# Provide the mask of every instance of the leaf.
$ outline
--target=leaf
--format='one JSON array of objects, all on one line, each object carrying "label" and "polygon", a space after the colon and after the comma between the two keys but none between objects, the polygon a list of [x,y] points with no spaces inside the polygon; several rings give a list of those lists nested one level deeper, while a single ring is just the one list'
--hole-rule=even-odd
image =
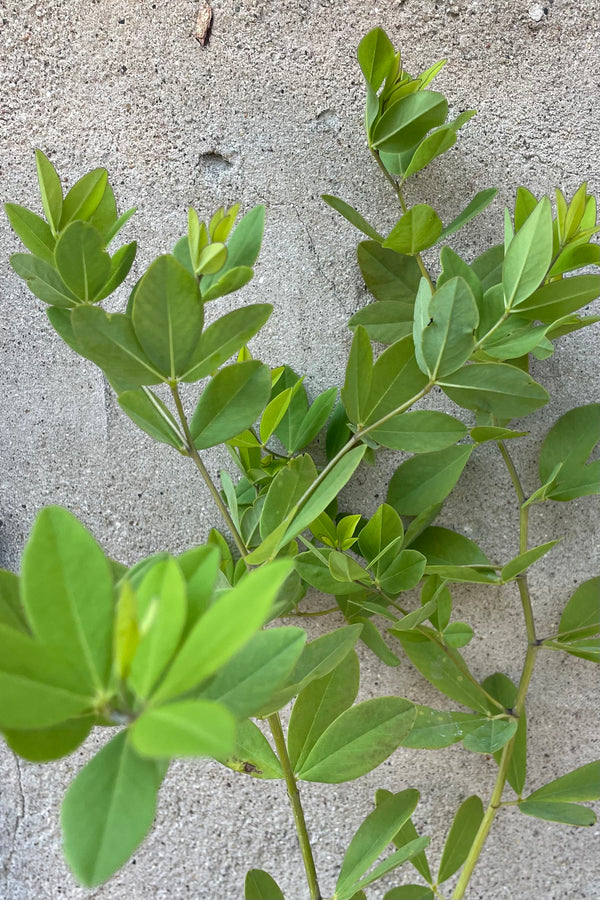
[{"label": "leaf", "polygon": [[222,243],[216,242],[204,247],[200,254],[196,271],[198,275],[215,275],[223,269],[227,258],[227,247]]},{"label": "leaf", "polygon": [[417,397],[427,386],[427,379],[418,367],[411,338],[407,337],[387,348],[379,357],[373,368],[369,393],[362,412],[364,425],[377,425],[385,417],[389,416],[414,402]]},{"label": "leaf", "polygon": [[496,196],[498,191],[494,188],[490,188],[477,193],[473,199],[461,213],[444,228],[440,236],[440,241],[461,229],[470,221],[481,213],[493,201]]},{"label": "leaf", "polygon": [[63,833],[63,846],[66,859],[77,879],[87,887],[95,887],[108,879],[131,855],[143,840],[150,828],[154,819],[159,778],[155,761],[142,759],[128,743],[126,732],[121,732],[106,745],[79,773],[68,789],[62,807],[61,818]]},{"label": "leaf", "polygon": [[448,625],[443,631],[443,637],[445,645],[455,648],[460,648],[467,645],[473,639],[473,630],[470,625],[464,622],[455,622]]},{"label": "leaf", "polygon": [[455,872],[459,870],[465,861],[473,844],[483,818],[484,813],[482,801],[477,795],[472,795],[461,804],[453,820],[444,848],[438,874],[438,883],[442,883],[450,878]]},{"label": "leaf", "polygon": [[463,744],[466,749],[476,752],[488,754],[493,753],[504,747],[515,734],[517,729],[517,719],[489,719],[474,730],[469,732],[463,739]]},{"label": "leaf", "polygon": [[600,266],[600,246],[597,244],[579,244],[566,247],[560,254],[549,271],[548,276],[550,278],[590,265]]},{"label": "leaf", "polygon": [[339,198],[328,194],[322,194],[321,197],[327,204],[341,215],[355,227],[369,238],[380,243],[384,240],[383,236],[378,233],[364,218],[363,216],[347,203]]},{"label": "leaf", "polygon": [[61,232],[71,222],[77,219],[88,221],[97,209],[103,197],[107,184],[108,173],[104,168],[98,168],[85,175],[74,184],[68,192],[63,202],[60,224]]},{"label": "leaf", "polygon": [[187,371],[180,377],[183,382],[192,382],[211,374],[251,339],[267,321],[274,308],[269,304],[252,304],[224,315],[211,324],[202,334],[187,364]]},{"label": "leaf", "polygon": [[429,303],[427,312],[430,317],[426,326],[421,330],[415,321],[415,330],[414,334],[415,346],[420,345],[422,357],[425,363],[425,372],[433,380],[450,374],[460,368],[470,357],[475,347],[475,331],[479,322],[479,315],[475,298],[468,284],[461,276],[451,278],[435,291]]},{"label": "leaf", "polygon": [[30,631],[25,611],[20,597],[18,576],[12,572],[0,568],[0,624],[28,635]]},{"label": "leaf", "polygon": [[[481,306],[483,299],[483,291],[480,279],[469,265],[456,253],[449,246],[443,246],[440,252],[440,261],[442,265],[442,271],[437,281],[436,287],[438,288],[455,277],[461,277],[468,285],[478,306]],[[504,313],[503,302],[502,304],[502,314]]]},{"label": "leaf", "polygon": [[[395,667],[400,664],[400,660],[391,650],[375,625],[368,619],[362,616],[353,616],[353,620],[361,623],[363,627],[361,638],[362,642],[386,665],[390,667]],[[376,613],[382,615],[385,611],[385,607],[377,609],[378,604],[362,603],[362,607],[365,611],[370,609]]]},{"label": "leaf", "polygon": [[504,363],[473,363],[448,377],[438,382],[446,394],[461,407],[481,412],[487,412],[501,419],[510,419],[527,415],[547,403],[549,396],[542,386],[535,382],[526,372]]},{"label": "leaf", "polygon": [[223,268],[217,274],[203,276],[201,286],[202,294],[206,295],[217,281],[221,281],[228,272],[238,267],[253,267],[259,255],[263,236],[265,217],[265,206],[259,205],[251,210],[242,217],[232,234],[227,245],[227,259]]},{"label": "leaf", "polygon": [[390,344],[402,339],[408,335],[412,334],[412,307],[403,303],[394,301],[381,301],[376,303],[372,303],[360,310],[351,317],[348,324],[352,331],[358,326],[363,326],[370,339],[385,344]]},{"label": "leaf", "polygon": [[593,810],[570,803],[533,801],[528,800],[519,802],[518,807],[521,812],[529,816],[553,822],[582,827],[593,825],[596,821],[596,816]]},{"label": "leaf", "polygon": [[43,301],[58,308],[69,309],[75,306],[78,302],[77,298],[69,289],[53,266],[38,257],[18,252],[10,257],[11,266],[18,275],[27,281],[27,285],[34,295]]},{"label": "leaf", "polygon": [[385,894],[383,900],[435,900],[435,896],[433,892],[428,886],[415,884],[413,885],[404,885],[392,889]]},{"label": "leaf", "polygon": [[600,761],[593,761],[559,778],[536,790],[526,798],[528,802],[532,801],[555,802],[596,801],[600,799]]},{"label": "leaf", "polygon": [[394,48],[385,32],[380,28],[374,28],[363,37],[358,46],[357,55],[360,67],[365,79],[376,93],[379,89],[394,62],[395,56]]},{"label": "leaf", "polygon": [[293,459],[277,473],[268,490],[260,522],[260,532],[263,540],[293,514],[299,501],[317,478],[317,470],[310,455],[305,454],[297,458]]},{"label": "leaf", "polygon": [[371,145],[381,151],[397,153],[409,150],[422,139],[429,130],[444,123],[448,110],[447,100],[441,94],[430,91],[419,91],[403,98],[389,108],[380,118],[374,128]]},{"label": "leaf", "polygon": [[245,883],[245,892],[244,896],[245,900],[284,900],[284,896],[281,890],[273,879],[267,872],[257,869],[252,869],[247,872]]},{"label": "leaf", "polygon": [[423,576],[426,564],[426,559],[422,554],[411,548],[402,550],[389,565],[385,570],[380,573],[378,580],[380,586],[384,592],[394,595],[411,589],[417,585]]},{"label": "leaf", "polygon": [[559,541],[551,541],[520,554],[504,566],[501,571],[501,577],[503,582],[509,581],[516,577],[527,569],[552,549]]},{"label": "leaf", "polygon": [[422,142],[418,145],[404,174],[404,181],[430,164],[433,160],[447,151],[456,143],[457,137],[456,131],[452,124],[448,124],[437,128],[424,138]]},{"label": "leaf", "polygon": [[301,655],[306,639],[306,634],[302,629],[288,626],[275,628],[259,632],[226,664],[218,672],[214,678],[202,692],[202,697],[218,701],[229,709],[237,719],[241,719],[258,713],[262,707],[287,679]]},{"label": "leaf", "polygon": [[577,632],[578,637],[583,638],[595,635],[600,629],[600,612],[598,604],[598,598],[600,594],[600,575],[586,581],[579,585],[567,603],[561,616],[559,626],[559,641],[568,641],[571,632]]},{"label": "leaf", "polygon": [[556,501],[565,501],[578,497],[598,493],[600,489],[599,463],[586,464],[588,458],[600,439],[600,403],[577,407],[571,410],[561,417],[550,430],[543,443],[539,461],[539,473],[542,484],[548,482],[556,467],[561,465],[556,482],[545,495]]},{"label": "leaf", "polygon": [[143,756],[154,758],[164,758],[194,756],[218,757],[230,753],[234,748],[235,720],[231,713],[219,703],[202,699],[180,701],[144,711],[129,728],[130,738],[133,747]]},{"label": "leaf", "polygon": [[64,721],[44,729],[4,730],[4,737],[6,742],[13,752],[30,762],[39,763],[52,761],[68,755],[78,748],[87,737],[95,723],[95,719],[92,715]]},{"label": "leaf", "polygon": [[133,306],[132,320],[136,335],[142,347],[157,368],[171,380],[186,372],[186,366],[201,334],[203,323],[203,312],[197,280],[171,255],[162,255],[153,262],[137,286]]},{"label": "leaf", "polygon": [[493,286],[501,284],[502,278],[502,271],[504,260],[504,248],[503,244],[498,244],[481,253],[472,263],[471,267],[473,271],[479,279],[484,293]]},{"label": "leaf", "polygon": [[413,542],[411,546],[427,557],[428,565],[460,565],[469,566],[476,565],[491,566],[490,561],[477,544],[461,534],[439,526],[430,526],[423,531]]},{"label": "leaf", "polygon": [[23,555],[21,581],[23,603],[35,638],[42,644],[63,652],[79,673],[82,692],[93,693],[105,687],[109,679],[112,651],[112,631],[114,608],[112,581],[108,564],[103,552],[88,531],[66,510],[51,506],[44,509],[38,514]]},{"label": "leaf", "polygon": [[133,389],[143,385],[150,385],[162,382],[163,377],[143,350],[135,334],[130,318],[123,314],[107,314],[102,308],[80,305],[71,313],[71,323],[77,346],[77,352],[96,363],[110,377],[118,377],[121,390]]},{"label": "leaf", "polygon": [[442,233],[443,227],[441,220],[433,208],[425,204],[417,204],[402,216],[383,243],[383,247],[405,255],[415,255],[436,243]]},{"label": "leaf", "polygon": [[126,278],[129,273],[137,251],[137,242],[132,242],[119,248],[111,259],[111,271],[108,279],[103,286],[99,294],[95,295],[94,302],[100,302],[114,292]]},{"label": "leaf", "polygon": [[371,344],[367,332],[362,326],[358,326],[355,330],[347,365],[344,386],[341,392],[341,397],[351,422],[361,423],[366,415],[367,405],[371,386],[373,367],[373,357]]},{"label": "leaf", "polygon": [[234,749],[231,755],[219,758],[219,762],[233,770],[256,778],[269,780],[276,779],[284,779],[284,774],[281,765],[271,746],[256,724],[248,718],[238,724]]},{"label": "leaf", "polygon": [[471,445],[450,446],[444,450],[416,455],[400,465],[396,470],[390,482],[387,495],[387,502],[401,515],[416,515],[425,509],[439,503],[447,497],[459,479],[473,449]]},{"label": "leaf", "polygon": [[250,266],[237,266],[228,270],[223,274],[208,288],[202,292],[202,298],[203,302],[208,302],[229,294],[240,289],[253,279],[254,271]]},{"label": "leaf", "polygon": [[102,236],[98,230],[86,222],[74,221],[62,232],[56,244],[55,254],[56,266],[61,277],[70,290],[82,301],[86,303],[92,302],[100,292],[111,274],[111,260],[105,250]]},{"label": "leaf", "polygon": [[357,251],[358,263],[367,288],[378,301],[399,303],[405,310],[405,319],[412,321],[412,311],[415,297],[422,276],[415,258],[403,256],[372,241],[365,241],[358,244]]},{"label": "leaf", "polygon": [[179,431],[179,427],[165,404],[147,386],[136,390],[126,391],[118,395],[118,403],[123,410],[135,424],[156,440],[169,445],[181,452],[185,449],[185,442]]},{"label": "leaf", "polygon": [[291,561],[281,560],[251,572],[238,582],[234,588],[220,596],[194,626],[178,653],[153,697],[154,704],[163,702],[194,687],[225,664],[243,647],[266,620],[279,590],[291,569]]},{"label": "leaf", "polygon": [[211,380],[201,396],[190,423],[190,429],[196,448],[202,449],[216,445],[233,437],[252,425],[268,402],[271,388],[271,381],[269,368],[256,360],[232,364],[222,369]]},{"label": "leaf", "polygon": [[301,780],[331,783],[338,783],[353,780],[370,771],[390,756],[400,744],[412,726],[415,716],[414,706],[408,701],[398,697],[383,697],[366,701],[350,708],[340,715],[324,732],[313,747],[297,775]]},{"label": "leaf", "polygon": [[440,749],[461,741],[470,730],[482,721],[481,717],[468,713],[440,711],[426,706],[416,705],[417,712],[415,722],[411,731],[404,740],[402,746],[417,749]]},{"label": "leaf", "polygon": [[464,660],[458,651],[451,648],[443,648],[433,641],[434,633],[428,629],[423,628],[420,632],[408,631],[395,634],[413,664],[430,683],[448,697],[479,712],[488,713],[483,695],[477,686],[470,679],[472,677]]},{"label": "leaf", "polygon": [[505,428],[490,426],[477,426],[469,430],[470,434],[475,443],[481,443],[492,440],[494,441],[505,440],[525,436],[529,432],[518,432]]},{"label": "leaf", "polygon": [[118,217],[112,226],[108,228],[105,234],[105,246],[108,247],[112,242],[116,236],[122,229],[137,211],[137,207],[133,207],[126,211]]},{"label": "leaf", "polygon": [[130,667],[129,683],[139,698],[147,699],[168,664],[178,646],[186,620],[187,607],[185,583],[181,570],[174,559],[169,558],[155,564],[146,574],[136,592],[137,621],[142,623],[150,618],[151,623],[139,643]]},{"label": "leaf", "polygon": [[322,678],[314,680],[300,692],[294,704],[290,720],[287,739],[289,755],[293,771],[299,771],[316,742],[331,723],[355,701],[359,685],[359,663],[355,652],[351,650],[335,668]]},{"label": "leaf", "polygon": [[332,411],[337,395],[337,388],[333,387],[327,390],[315,398],[308,411],[300,422],[294,434],[294,440],[288,450],[293,453],[308,445],[317,435],[325,425]]},{"label": "leaf", "polygon": [[378,880],[391,871],[397,868],[407,861],[422,855],[424,848],[428,846],[430,841],[430,837],[421,837],[405,844],[377,866],[366,876],[356,883],[355,887],[361,889]]},{"label": "leaf", "polygon": [[[514,736],[511,756],[507,772],[508,781],[519,797],[525,785],[527,765],[527,717],[524,709],[519,716],[516,732]],[[507,709],[512,709],[516,701],[518,688],[506,675],[497,672],[484,680],[482,686]],[[502,754],[502,748],[494,752],[496,763],[500,765]],[[489,711],[495,714],[499,711],[489,702]]]},{"label": "leaf", "polygon": [[552,322],[561,317],[575,312],[598,297],[600,293],[600,287],[598,275],[579,275],[572,277],[558,280],[544,285],[531,293],[525,301],[519,305],[518,312],[520,316],[545,322]]},{"label": "leaf", "polygon": [[31,251],[34,255],[50,265],[54,265],[54,249],[56,241],[49,226],[41,217],[24,207],[11,203],[5,203],[4,207],[11,226],[26,248]]},{"label": "leaf", "polygon": [[359,533],[358,544],[361,552],[370,566],[375,565],[375,574],[378,575],[388,567],[396,555],[404,534],[403,523],[395,509],[386,503],[380,505],[372,517]]},{"label": "leaf", "polygon": [[42,203],[46,217],[54,233],[58,232],[63,203],[62,190],[59,177],[50,161],[41,150],[36,149],[35,154],[38,179]]},{"label": "leaf", "polygon": [[502,279],[506,309],[509,310],[526,300],[542,282],[550,266],[552,257],[552,215],[550,201],[545,196],[530,214],[511,242],[504,260]]},{"label": "leaf", "polygon": [[358,885],[360,879],[392,841],[395,835],[411,816],[419,801],[419,792],[415,790],[405,790],[388,797],[371,812],[360,826],[352,839],[344,857],[335,890],[336,896],[349,898]]}]

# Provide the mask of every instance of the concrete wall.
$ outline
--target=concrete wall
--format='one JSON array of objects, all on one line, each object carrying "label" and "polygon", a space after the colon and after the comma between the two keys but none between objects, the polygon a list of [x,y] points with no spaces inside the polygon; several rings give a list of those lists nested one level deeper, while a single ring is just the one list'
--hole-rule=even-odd
[{"label": "concrete wall", "polygon": [[[584,178],[597,193],[599,14],[596,0],[547,0],[546,8],[520,0],[397,0],[213,0],[215,22],[206,50],[192,37],[198,3],[188,0],[1,0],[0,191],[2,198],[37,207],[33,148],[43,147],[69,182],[98,164],[108,167],[122,209],[137,203],[140,210],[125,234],[141,243],[133,278],[183,232],[188,204],[207,214],[222,203],[267,204],[269,224],[256,278],[244,291],[248,301],[268,300],[275,305],[274,317],[253,344],[254,353],[272,365],[287,361],[306,374],[311,394],[340,381],[349,346],[348,317],[367,300],[355,262],[356,233],[318,199],[322,191],[341,195],[370,217],[391,224],[398,215],[393,198],[367,154],[362,133],[363,89],[354,53],[360,37],[376,23],[385,27],[413,71],[447,56],[448,64],[438,81],[456,110],[479,109],[454,150],[410,186],[410,201],[428,200],[448,221],[477,190],[495,184],[501,191],[495,205],[458,236],[453,246],[469,258],[500,238],[502,203],[511,203],[519,183],[540,194],[559,185],[570,195]],[[180,550],[204,538],[215,517],[206,491],[184,460],[148,439],[123,416],[97,368],[73,355],[52,331],[42,308],[8,267],[8,255],[20,246],[1,216],[3,256],[0,274],[3,402],[0,483],[0,563],[14,569],[35,513],[44,503],[64,503],[90,527],[109,553],[129,562],[158,549]],[[104,735],[92,737],[73,757],[44,768],[19,762],[0,748],[0,851],[5,867],[0,879],[1,900],[143,900],[241,898],[245,869],[264,866],[279,880],[289,900],[306,898],[292,822],[281,783],[260,783],[202,761],[173,764],[162,790],[157,824],[145,845],[111,882],[91,893],[77,886],[61,858],[58,813],[65,787]],[[430,854],[436,861],[454,808],[472,791],[489,797],[495,762],[454,748],[436,753],[399,752],[378,771],[353,784],[336,787],[305,786],[303,794],[325,896],[333,891],[340,852],[369,808],[376,787],[422,789],[417,824],[424,832],[440,835]],[[510,808],[499,817],[468,896],[490,900],[582,900],[599,896],[598,828],[579,830],[529,819]],[[598,756],[598,708],[592,664],[550,653],[541,657],[530,692],[530,786],[535,787]],[[536,544],[564,534],[564,542],[534,569],[532,584],[541,633],[550,631],[575,584],[597,572],[598,550],[594,502],[584,500],[534,509],[531,539]],[[516,512],[509,483],[490,448],[479,450],[443,513],[443,522],[476,538],[492,558],[506,559],[515,552]],[[562,338],[557,355],[533,370],[554,396],[551,404],[527,420],[532,435],[518,445],[518,463],[529,489],[535,487],[536,454],[544,432],[560,413],[598,397],[596,330]],[[500,668],[517,678],[523,653],[521,621],[515,590],[456,589],[456,610],[477,628],[468,656],[479,677]],[[390,671],[363,653],[363,697],[398,692],[419,702],[443,703],[407,662]],[[391,453],[358,476],[353,510],[373,511],[397,461]],[[224,458],[217,452],[206,454],[213,473]]]}]

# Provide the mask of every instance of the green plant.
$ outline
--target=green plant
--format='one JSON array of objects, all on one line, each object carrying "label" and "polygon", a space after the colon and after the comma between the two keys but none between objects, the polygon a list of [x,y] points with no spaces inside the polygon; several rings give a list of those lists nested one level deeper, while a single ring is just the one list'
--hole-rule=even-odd
[{"label": "green plant", "polygon": [[[528,373],[528,354],[544,360],[558,337],[599,321],[577,312],[600,294],[597,274],[564,275],[599,262],[595,202],[583,185],[569,202],[557,191],[555,217],[549,200],[518,189],[514,212],[505,211],[504,241],[468,263],[445,245],[440,252],[440,275],[435,279],[420,255],[463,227],[494,199],[495,190],[481,191],[446,228],[431,205],[406,206],[402,185],[452,146],[472,110],[447,123],[448,103],[428,87],[443,63],[412,79],[383,31],[376,28],[362,40],[357,56],[367,84],[366,132],[370,151],[397,195],[403,214],[386,238],[340,198],[323,198],[369,238],[358,245],[358,266],[375,300],[351,318],[354,337],[340,397],[334,386],[309,403],[301,378],[285,365],[272,371],[251,356],[246,346],[272,312],[267,303],[241,307],[220,317],[210,316],[209,303],[249,282],[262,240],[264,210],[257,206],[235,226],[239,208],[218,209],[207,225],[190,209],[187,235],[152,265],[132,289],[125,313],[108,314],[98,305],[126,279],[134,258],[136,243],[106,251],[134,210],[118,217],[114,196],[102,169],[86,174],[65,196],[49,159],[36,152],[44,219],[14,203],[5,207],[12,225],[30,253],[15,253],[10,263],[48,308],[51,325],[76,352],[99,365],[117,393],[121,408],[139,427],[192,461],[207,484],[236,548],[215,528],[207,541],[176,558],[160,553],[128,569],[108,559],[83,527],[66,511],[51,506],[40,513],[24,553],[21,575],[3,571],[0,578],[0,726],[11,749],[40,763],[73,752],[95,726],[120,729],[76,777],[65,798],[62,817],[65,853],[77,878],[90,887],[105,881],[128,858],[152,824],[158,787],[172,757],[209,756],[250,777],[284,780],[293,811],[311,900],[322,898],[297,782],[348,782],[376,768],[400,746],[436,750],[461,741],[467,750],[494,755],[499,769],[487,808],[475,794],[460,805],[446,839],[438,874],[433,876],[425,852],[430,838],[419,836],[412,822],[418,791],[382,791],[344,854],[332,900],[357,900],[373,882],[410,860],[421,881],[389,889],[386,899],[444,897],[442,886],[460,871],[451,897],[462,899],[496,813],[512,804],[527,815],[583,827],[596,819],[583,802],[599,798],[600,765],[594,761],[536,790],[525,790],[527,752],[526,695],[537,654],[556,649],[593,662],[599,658],[598,577],[581,584],[567,603],[556,634],[537,637],[526,573],[557,541],[529,548],[528,527],[531,506],[597,494],[599,463],[587,461],[599,438],[598,404],[578,407],[560,418],[545,438],[539,460],[540,487],[527,497],[506,443],[526,433],[508,426],[546,404],[549,394]],[[493,441],[513,483],[520,513],[519,556],[496,564],[465,535],[432,524],[478,445]],[[519,684],[496,672],[479,683],[460,651],[474,636],[469,623],[452,620],[451,584],[517,585],[528,643]],[[398,695],[355,703],[359,685],[358,639],[387,665],[397,665],[400,650],[439,691],[463,709],[449,712],[418,705]],[[411,454],[390,479],[386,500],[370,518],[338,510],[337,496],[361,463],[382,447]],[[261,627],[284,613],[300,617],[307,584],[332,597],[348,623],[308,644],[301,627]],[[223,472],[220,489],[211,481],[200,451],[224,443],[240,474],[237,482]],[[253,868],[246,877],[245,900],[275,900],[283,895],[269,874]],[[462,417],[414,406],[436,387],[455,403]],[[206,379],[190,417],[179,385]],[[305,449],[326,429],[327,463]],[[293,700],[289,729],[285,735],[278,712]],[[375,360],[372,341],[389,345]],[[255,722],[269,725],[271,744]],[[376,863],[390,843],[395,852]]]}]

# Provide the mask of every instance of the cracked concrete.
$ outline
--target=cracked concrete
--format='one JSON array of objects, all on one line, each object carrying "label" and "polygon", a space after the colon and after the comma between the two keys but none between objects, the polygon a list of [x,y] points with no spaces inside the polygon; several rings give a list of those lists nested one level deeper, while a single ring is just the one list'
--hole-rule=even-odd
[{"label": "cracked concrete", "polygon": [[[449,62],[437,81],[456,111],[477,107],[478,115],[461,133],[457,146],[409,186],[410,202],[431,202],[448,222],[476,191],[494,184],[501,189],[497,202],[452,242],[468,259],[500,238],[502,207],[524,183],[539,196],[559,184],[569,196],[585,178],[591,191],[600,192],[597,164],[600,12],[595,0],[551,0],[533,13],[527,0],[390,0],[376,4],[365,0],[213,0],[214,24],[206,49],[194,39],[197,0],[0,0],[2,98],[0,102],[0,196],[37,209],[33,147],[44,148],[68,183],[96,165],[108,166],[121,208],[140,206],[124,237],[140,241],[139,255],[128,285],[184,232],[188,204],[208,215],[221,204],[267,204],[267,229],[255,280],[244,291],[244,302],[272,301],[276,312],[251,349],[272,366],[286,361],[303,374],[311,396],[341,380],[351,338],[345,323],[368,299],[355,264],[356,233],[318,198],[323,192],[339,195],[386,229],[398,216],[387,186],[367,154],[362,131],[364,92],[354,53],[360,36],[376,23],[384,26],[414,71],[444,56]],[[51,330],[42,308],[10,270],[6,259],[19,245],[0,216],[4,262],[0,269],[0,311],[2,324],[3,420],[0,438],[0,564],[14,569],[37,509],[47,503],[64,503],[90,527],[110,554],[129,562],[160,549],[179,550],[205,538],[215,519],[209,498],[184,461],[153,442],[125,419],[94,365],[75,357]],[[161,792],[156,824],[147,842],[111,882],[90,893],[77,885],[60,856],[59,808],[66,786],[106,735],[94,734],[73,756],[47,767],[21,763],[23,814],[20,820],[19,781],[10,752],[0,748],[0,852],[9,869],[0,879],[0,900],[216,900],[239,900],[246,869],[265,866],[278,879],[288,900],[307,900],[292,824],[281,784],[258,782],[202,761],[174,763]],[[437,753],[399,752],[379,770],[350,785],[302,787],[324,893],[333,891],[342,849],[369,808],[375,788],[417,787],[423,796],[415,819],[418,829],[435,836],[430,857],[437,863],[452,813],[469,792],[489,797],[495,763],[456,747]],[[598,900],[600,879],[597,827],[582,831],[526,818],[511,808],[498,819],[473,881],[471,900]],[[541,658],[530,691],[529,785],[534,788],[599,755],[597,692],[591,664],[553,654]],[[534,509],[530,539],[537,544],[563,534],[565,540],[533,570],[532,587],[541,630],[551,629],[576,583],[598,572],[597,505],[585,500]],[[489,555],[500,560],[514,554],[516,514],[509,483],[489,447],[481,447],[444,510],[442,522],[478,540]],[[598,398],[597,334],[592,329],[563,338],[556,356],[533,369],[554,396],[549,406],[527,420],[531,434],[519,443],[517,462],[529,491],[536,487],[536,460],[544,431],[562,412]],[[455,591],[456,616],[472,623],[477,635],[468,649],[469,663],[480,678],[499,668],[516,677],[522,660],[521,622],[516,591],[467,587]],[[423,703],[444,704],[407,663],[389,671],[363,652],[363,697],[397,692]],[[381,501],[398,457],[386,452],[343,496],[349,510],[370,513]],[[210,451],[206,462],[214,475],[224,463],[222,453]],[[224,298],[218,312],[231,309],[238,299]],[[123,308],[124,288],[109,306]],[[369,892],[369,900],[381,898],[384,888]]]}]

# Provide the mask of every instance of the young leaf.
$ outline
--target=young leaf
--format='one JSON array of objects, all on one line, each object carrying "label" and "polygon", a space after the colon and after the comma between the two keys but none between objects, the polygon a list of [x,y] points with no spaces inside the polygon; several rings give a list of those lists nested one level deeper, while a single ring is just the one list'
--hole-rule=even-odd
[{"label": "young leaf", "polygon": [[288,749],[293,771],[299,771],[316,742],[330,724],[352,705],[357,695],[359,684],[359,663],[355,652],[351,650],[335,669],[322,678],[313,681],[299,693],[292,710],[288,732]]},{"label": "young leaf", "polygon": [[87,530],[67,511],[58,507],[47,507],[38,514],[23,556],[21,582],[23,602],[34,636],[40,643],[61,650],[80,674],[82,692],[101,690],[107,683],[110,672],[114,605],[112,581],[107,561],[101,549]]},{"label": "young leaf", "polygon": [[202,449],[216,445],[233,437],[252,425],[268,402],[271,388],[271,379],[268,367],[257,361],[235,363],[220,370],[211,380],[201,396],[190,423],[190,428],[196,447]]},{"label": "young leaf", "polygon": [[171,446],[181,452],[185,449],[185,442],[180,432],[179,427],[165,404],[147,386],[136,390],[126,391],[118,395],[118,403],[123,410],[135,424],[155,439]]},{"label": "young leaf", "polygon": [[98,168],[85,175],[74,184],[68,192],[63,202],[60,224],[61,232],[71,221],[80,220],[88,221],[96,211],[104,195],[107,184],[108,173],[104,168]]},{"label": "young leaf", "polygon": [[42,203],[47,220],[54,234],[58,233],[63,203],[62,190],[59,177],[50,161],[41,150],[36,149],[35,154],[38,179]]},{"label": "young leaf", "polygon": [[431,132],[417,147],[405,172],[403,177],[405,181],[414,174],[423,169],[428,165],[436,158],[444,153],[448,150],[456,143],[457,137],[456,130],[451,123],[440,127]]},{"label": "young leaf", "polygon": [[320,196],[329,206],[335,210],[360,231],[368,237],[380,243],[385,239],[364,219],[364,217],[348,204],[339,198],[328,194],[324,194]]},{"label": "young leaf", "polygon": [[87,887],[95,887],[108,879],[129,858],[145,837],[154,819],[159,781],[156,761],[143,759],[136,753],[127,739],[127,732],[121,732],[106,745],[79,773],[68,789],[63,803],[61,816],[65,857],[77,879]]},{"label": "young leaf", "polygon": [[261,246],[265,219],[265,206],[259,205],[245,214],[239,222],[232,234],[227,245],[227,257],[224,267],[216,274],[203,276],[201,287],[203,296],[232,269],[239,267],[253,267],[259,255]]},{"label": "young leaf", "polygon": [[473,363],[443,379],[439,383],[445,393],[459,406],[480,412],[488,412],[501,419],[510,419],[524,416],[546,404],[549,399],[548,393],[525,372],[508,364]]},{"label": "young leaf", "polygon": [[251,339],[267,321],[273,308],[270,304],[254,304],[233,311],[219,318],[203,332],[187,364],[187,371],[180,377],[183,382],[193,382],[211,374]]},{"label": "young leaf", "polygon": [[418,454],[400,465],[391,479],[388,490],[387,501],[400,515],[415,515],[445,499],[455,486],[468,460],[473,448],[469,445],[452,446],[437,452]]},{"label": "young leaf", "polygon": [[70,290],[84,303],[93,302],[111,275],[111,260],[105,250],[102,236],[98,230],[86,222],[74,221],[62,232],[56,244],[55,255],[56,267],[61,277]]},{"label": "young leaf", "polygon": [[552,257],[552,215],[550,201],[544,196],[512,240],[505,257],[502,278],[506,309],[509,310],[525,301],[533,293],[543,280],[550,266]]},{"label": "young leaf", "polygon": [[493,200],[497,193],[497,189],[493,188],[483,190],[477,193],[473,199],[462,212],[443,229],[440,236],[440,241],[461,229],[470,221],[482,212]]},{"label": "young leaf", "polygon": [[422,276],[415,258],[403,256],[372,241],[360,242],[357,248],[357,256],[360,269],[367,288],[375,297],[377,301],[394,303],[402,307],[407,321],[412,321],[412,311],[415,297]]},{"label": "young leaf", "polygon": [[284,900],[284,896],[280,889],[272,877],[265,871],[256,869],[252,869],[246,874],[244,900]]},{"label": "young leaf", "polygon": [[50,265],[54,265],[54,250],[56,241],[48,224],[39,216],[26,208],[12,203],[6,203],[4,207],[11,226],[26,248],[37,257]]},{"label": "young leaf", "polygon": [[501,571],[501,577],[503,582],[508,582],[527,569],[552,549],[559,541],[550,541],[517,556],[503,567]]},{"label": "young leaf", "polygon": [[222,704],[202,699],[194,699],[176,702],[144,710],[129,728],[130,739],[135,750],[143,756],[154,758],[164,758],[192,756],[207,756],[215,758],[229,754],[233,750],[235,733],[235,718]]},{"label": "young leaf", "polygon": [[399,697],[382,697],[363,702],[343,712],[324,732],[313,747],[297,775],[301,780],[331,783],[338,783],[353,780],[372,770],[391,755],[411,729],[416,714],[413,704]]},{"label": "young leaf", "polygon": [[389,108],[380,118],[374,128],[371,144],[380,151],[398,153],[411,149],[422,139],[429,130],[444,123],[448,110],[447,100],[441,94],[430,91],[418,91],[403,98]]},{"label": "young leaf", "polygon": [[441,220],[433,208],[425,204],[417,204],[401,217],[388,236],[383,242],[383,247],[404,255],[415,255],[436,243],[442,233],[443,227]]},{"label": "young leaf", "polygon": [[484,814],[482,800],[476,795],[472,795],[461,804],[454,818],[444,847],[438,875],[438,883],[442,883],[450,878],[454,873],[460,869],[467,857],[476,836]]},{"label": "young leaf", "polygon": [[378,575],[387,568],[396,556],[404,534],[403,522],[394,508],[384,502],[377,510],[359,534],[358,543],[361,552],[370,566],[375,565],[375,574]]},{"label": "young leaf", "polygon": [[360,67],[365,79],[375,92],[379,90],[395,59],[394,49],[386,33],[380,28],[374,28],[363,37],[358,46],[357,55]]}]

